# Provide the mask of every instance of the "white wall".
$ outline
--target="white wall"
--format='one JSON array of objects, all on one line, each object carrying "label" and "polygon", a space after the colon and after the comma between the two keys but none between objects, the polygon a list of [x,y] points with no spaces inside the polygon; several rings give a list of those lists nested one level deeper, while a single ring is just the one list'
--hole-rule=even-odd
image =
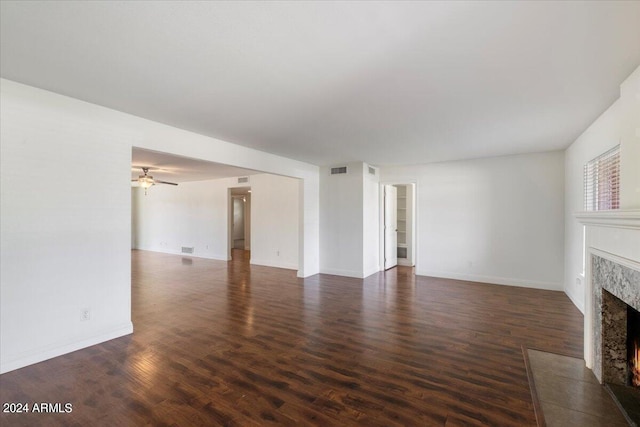
[{"label": "white wall", "polygon": [[138,215],[133,214],[133,208],[137,203],[137,199],[139,195],[139,192],[132,188],[131,195],[131,205],[132,209],[131,222],[131,249],[136,249],[138,244],[137,242],[138,226],[139,220]]},{"label": "white wall", "polygon": [[[70,114],[59,99],[45,97],[41,101],[6,89],[3,80],[0,111],[1,235],[0,302],[0,371],[4,372],[132,332],[130,288],[131,201],[130,184],[131,145],[114,129],[98,126],[87,116]],[[90,310],[90,320],[81,322],[81,311],[86,308]]]},{"label": "white wall", "polygon": [[406,226],[407,250],[407,258],[410,264],[411,265],[415,265],[415,255],[414,251],[415,243],[414,209],[415,201],[415,184],[406,184],[407,192],[406,190],[407,196],[406,219],[407,217]]},{"label": "white wall", "polygon": [[573,215],[584,210],[583,168],[585,163],[620,143],[621,165],[621,188],[620,201],[621,209],[640,209],[640,67],[621,85],[621,97],[608,109],[565,151],[565,187],[566,191],[565,206],[565,270],[564,287],[565,291],[579,309],[584,312],[585,288],[583,273],[583,227]]},{"label": "white wall", "polygon": [[298,193],[299,182],[295,179],[267,174],[251,175],[251,263],[261,265],[293,269],[298,269],[298,232],[299,228]]},{"label": "white wall", "polygon": [[320,173],[321,191],[321,208],[320,213],[322,234],[320,243],[321,263],[321,272],[352,277],[363,278],[379,271],[379,226],[379,170],[374,176],[368,172],[369,165],[361,162],[353,162],[333,166],[347,166],[347,174],[330,175],[331,166],[322,168]]},{"label": "white wall", "polygon": [[[0,363],[0,373],[11,370],[131,332],[130,299],[131,198],[130,181],[131,150],[133,146],[303,179],[298,192],[301,203],[298,210],[302,229],[298,236],[300,276],[314,275],[319,269],[319,186],[318,167],[228,143],[10,81],[0,79],[1,162],[0,173],[1,190]],[[91,309],[91,320],[80,322],[81,312],[85,308]]]},{"label": "white wall", "polygon": [[[160,185],[152,187],[146,196],[141,188],[132,188],[137,195],[132,211],[132,217],[137,219],[136,249],[179,254],[183,246],[194,247],[193,256],[228,261],[228,216],[229,210],[228,189],[247,185],[237,183],[237,178],[221,179],[181,183],[178,187]],[[251,211],[251,263],[261,265],[293,269],[298,269],[298,232],[299,228],[298,191],[298,180],[269,174],[250,175],[251,196],[252,200]]]},{"label": "white wall", "polygon": [[417,182],[416,231],[416,273],[422,275],[521,286],[561,290],[563,281],[564,185],[563,152],[542,153],[423,165],[387,167],[381,168],[381,182]]},{"label": "white wall", "polygon": [[[252,207],[251,202],[252,202],[251,198],[251,194],[248,194],[245,198],[246,201],[244,207],[244,232],[245,236],[244,247],[245,250],[252,250],[250,245],[252,236],[251,235],[251,211]],[[298,258],[296,266],[301,259]],[[298,182],[298,186],[300,186],[300,182]],[[298,250],[298,255],[300,255],[299,252]]]},{"label": "white wall", "polygon": [[222,260],[228,260],[228,230],[227,226],[228,216],[228,188],[238,181],[231,178],[217,180],[180,183],[177,187],[166,185],[157,185],[149,189],[146,196],[142,188],[132,188],[132,192],[136,193],[136,202],[132,208],[132,216],[137,223],[135,240],[137,249],[169,253],[180,254],[183,246],[194,248],[193,256]]},{"label": "white wall", "polygon": [[354,277],[364,277],[363,216],[363,163],[357,162],[335,166],[347,166],[348,170],[347,174],[330,175],[330,167],[321,168],[320,175],[320,227],[322,231],[320,242],[321,266],[321,273],[333,274]]},{"label": "white wall", "polygon": [[640,209],[640,66],[621,84],[621,97],[616,103],[620,103],[620,122],[621,166],[621,192],[620,197],[621,209]]},{"label": "white wall", "polygon": [[380,210],[379,206],[380,200],[379,171],[377,169],[375,175],[370,174],[368,170],[370,166],[363,164],[363,213],[363,278],[380,271]]}]

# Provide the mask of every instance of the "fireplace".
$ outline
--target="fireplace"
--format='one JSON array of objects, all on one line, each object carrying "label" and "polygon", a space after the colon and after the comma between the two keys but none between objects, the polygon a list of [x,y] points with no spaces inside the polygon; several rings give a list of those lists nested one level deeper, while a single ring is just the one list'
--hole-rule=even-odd
[{"label": "fireplace", "polygon": [[585,227],[585,244],[586,262],[585,266],[584,347],[584,355],[586,366],[592,370],[599,382],[604,383],[621,405],[627,407],[630,403],[631,409],[626,409],[628,420],[632,418],[635,412],[640,421],[640,387],[632,385],[632,374],[638,367],[637,359],[638,323],[635,311],[640,311],[640,210],[618,210],[577,213],[576,217]]},{"label": "fireplace", "polygon": [[[595,364],[593,369],[600,382],[621,385],[627,385],[629,381],[630,370],[628,357],[630,352],[628,348],[628,311],[634,312],[640,309],[640,272],[634,270],[613,260],[592,254],[592,282],[594,290],[594,312],[600,314],[600,319],[595,318],[594,339]],[[635,317],[631,317],[632,324]]]},{"label": "fireplace", "polygon": [[594,312],[600,314],[600,318],[595,320],[594,354],[596,363],[593,367],[594,372],[600,381],[604,383],[628,420],[633,425],[640,423],[640,381],[638,361],[639,326],[640,314],[637,309],[640,308],[640,272],[607,258],[592,255],[592,281],[594,292]]}]

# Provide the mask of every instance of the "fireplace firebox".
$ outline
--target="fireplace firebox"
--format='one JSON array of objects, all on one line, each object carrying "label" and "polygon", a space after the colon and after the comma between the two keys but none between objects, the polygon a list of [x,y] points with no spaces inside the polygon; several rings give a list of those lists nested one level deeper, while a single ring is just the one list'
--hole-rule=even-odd
[{"label": "fireplace firebox", "polygon": [[639,312],[630,306],[627,306],[627,378],[626,385],[638,388],[640,385],[640,353],[639,349],[640,345],[640,312]]}]

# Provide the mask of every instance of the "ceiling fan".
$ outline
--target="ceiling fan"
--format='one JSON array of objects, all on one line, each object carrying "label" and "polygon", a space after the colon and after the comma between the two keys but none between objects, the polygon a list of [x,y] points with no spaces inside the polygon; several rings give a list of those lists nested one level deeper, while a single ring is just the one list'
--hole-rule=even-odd
[{"label": "ceiling fan", "polygon": [[154,176],[148,175],[149,167],[142,167],[143,175],[139,175],[138,179],[131,180],[133,182],[137,182],[140,187],[144,188],[145,192],[145,196],[147,193],[147,189],[156,184],[165,184],[177,186],[179,184],[170,182],[158,180],[152,177]]}]

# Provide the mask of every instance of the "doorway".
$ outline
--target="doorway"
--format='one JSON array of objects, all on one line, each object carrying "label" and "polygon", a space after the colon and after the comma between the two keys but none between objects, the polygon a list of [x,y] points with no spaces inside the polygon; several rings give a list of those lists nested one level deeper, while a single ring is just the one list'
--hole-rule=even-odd
[{"label": "doorway", "polygon": [[244,259],[249,259],[248,255],[251,247],[251,187],[240,187],[229,189],[229,248],[230,259],[234,259],[240,255]]},{"label": "doorway", "polygon": [[383,217],[384,239],[384,270],[386,270],[397,266],[398,262],[397,252],[398,234],[397,198],[397,188],[392,185],[383,185],[383,192],[384,213]]},{"label": "doorway", "polygon": [[398,264],[405,266],[415,266],[415,232],[415,184],[396,184],[397,192],[397,209],[398,227],[397,250]]},{"label": "doorway", "polygon": [[416,253],[416,226],[415,222],[416,214],[416,183],[403,183],[399,184],[381,184],[381,214],[381,265],[383,271],[399,265],[415,267]]}]

